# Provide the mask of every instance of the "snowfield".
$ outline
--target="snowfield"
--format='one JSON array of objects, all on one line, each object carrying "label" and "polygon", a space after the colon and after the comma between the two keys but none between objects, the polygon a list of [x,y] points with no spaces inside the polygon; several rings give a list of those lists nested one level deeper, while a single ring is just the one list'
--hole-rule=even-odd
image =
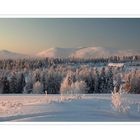
[{"label": "snowfield", "polygon": [[0,98],[0,121],[28,122],[83,122],[101,122],[120,121],[118,122],[140,121],[140,95],[128,95],[124,94],[120,95],[100,94],[88,95],[53,95],[30,95],[26,94],[28,95],[1,95]]}]

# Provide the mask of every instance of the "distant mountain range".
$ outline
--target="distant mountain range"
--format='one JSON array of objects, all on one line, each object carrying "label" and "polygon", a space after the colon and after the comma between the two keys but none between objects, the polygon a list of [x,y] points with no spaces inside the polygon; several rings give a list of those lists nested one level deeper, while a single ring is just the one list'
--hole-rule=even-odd
[{"label": "distant mountain range", "polygon": [[44,57],[55,58],[64,58],[68,57],[81,58],[96,58],[112,56],[129,56],[138,55],[140,54],[140,50],[122,50],[109,48],[97,47],[85,47],[83,48],[50,48],[41,52],[38,53],[33,56],[28,56],[30,55],[23,54],[12,52],[5,50],[0,51],[0,59],[19,59],[33,57],[46,58]]},{"label": "distant mountain range", "polygon": [[139,55],[140,53],[140,51],[128,50],[122,50],[109,48],[97,47],[85,47],[83,48],[51,48],[41,52],[36,55],[36,56],[41,57],[50,57],[55,58],[60,57],[64,58],[66,57],[83,58],[97,58],[101,57],[116,56],[128,56]]},{"label": "distant mountain range", "polygon": [[13,52],[6,50],[1,50],[0,53],[0,59],[21,59],[29,57],[28,55],[21,54],[19,53]]},{"label": "distant mountain range", "polygon": [[75,48],[50,48],[46,50],[38,53],[36,56],[41,57],[52,57],[53,58],[62,57],[66,58],[64,57],[68,57],[76,51],[78,50]]}]

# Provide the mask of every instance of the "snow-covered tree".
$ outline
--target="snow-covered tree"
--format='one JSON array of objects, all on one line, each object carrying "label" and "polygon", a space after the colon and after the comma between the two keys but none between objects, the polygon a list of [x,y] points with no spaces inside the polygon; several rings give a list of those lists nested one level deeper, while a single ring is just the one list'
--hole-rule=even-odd
[{"label": "snow-covered tree", "polygon": [[106,75],[107,81],[107,93],[111,93],[112,92],[114,87],[113,82],[113,73],[111,68],[110,68],[107,73],[107,77]]},{"label": "snow-covered tree", "polygon": [[105,68],[103,67],[100,74],[99,81],[99,92],[102,93],[107,93],[107,80],[106,75]]},{"label": "snow-covered tree", "polygon": [[3,80],[1,76],[0,78],[0,93],[3,93],[3,89],[4,85],[3,84]]},{"label": "snow-covered tree", "polygon": [[38,81],[34,83],[33,88],[33,93],[38,94],[42,94],[43,92],[43,84],[42,86],[41,82]]},{"label": "snow-covered tree", "polygon": [[58,72],[53,71],[49,71],[47,74],[46,81],[46,89],[48,94],[59,94],[60,93],[60,89],[62,78],[60,73]]},{"label": "snow-covered tree", "polygon": [[98,72],[97,67],[94,72],[94,82],[95,80],[94,85],[94,91],[95,93],[99,93],[99,76],[100,78],[99,71]]},{"label": "snow-covered tree", "polygon": [[86,83],[83,81],[76,81],[76,82],[72,84],[71,88],[73,89],[73,93],[76,94],[86,94],[88,90]]},{"label": "snow-covered tree", "polygon": [[9,84],[9,80],[8,82],[7,77],[4,77],[3,82],[3,91],[1,92],[5,93],[9,93],[10,92],[9,87],[10,89]]},{"label": "snow-covered tree", "polygon": [[23,91],[23,93],[31,93],[33,88],[32,76],[31,72],[25,75],[25,85]]},{"label": "snow-covered tree", "polygon": [[18,73],[17,78],[17,92],[19,93],[23,93],[23,91],[25,84],[25,78],[23,74],[24,73]]},{"label": "snow-covered tree", "polygon": [[116,91],[117,93],[120,89],[120,85],[121,87],[122,81],[121,74],[119,73],[115,75],[113,80],[113,84]]},{"label": "snow-covered tree", "polygon": [[61,84],[61,86],[60,90],[61,94],[68,94],[72,93],[72,87],[71,89],[72,82],[68,73],[66,77],[64,80]]},{"label": "snow-covered tree", "polygon": [[[140,56],[136,56],[135,58],[131,56],[127,57],[127,56],[122,57],[114,56],[106,59],[104,58],[99,58],[95,59],[95,58],[86,59],[82,58],[83,59],[77,58],[50,58],[40,59],[6,60],[0,60],[0,93],[19,93],[23,92],[25,93],[29,93],[33,92],[33,85],[36,85],[36,82],[40,82],[41,85],[43,85],[43,93],[47,92],[48,94],[71,93],[81,92],[78,88],[81,80],[86,84],[86,88],[88,93],[110,93],[115,85],[116,91],[120,90],[121,83],[125,81],[124,88],[125,92],[132,93],[140,93],[140,71],[132,69],[130,70],[126,68],[122,69],[115,68],[107,69],[108,63],[126,63],[132,65],[139,65]],[[102,68],[97,66],[101,66],[105,68]]]},{"label": "snow-covered tree", "polygon": [[87,92],[87,87],[85,82],[83,81],[73,81],[73,77],[72,79],[73,76],[71,74],[67,74],[67,75],[63,82],[62,82],[60,90],[61,94],[78,94],[83,93],[83,94]]},{"label": "snow-covered tree", "polygon": [[131,80],[130,78],[129,87],[129,93],[131,93],[140,94],[140,75],[136,74],[138,75],[136,75],[133,77],[132,78]]},{"label": "snow-covered tree", "polygon": [[17,93],[17,78],[15,73],[13,73],[10,79],[9,83],[10,93]]}]

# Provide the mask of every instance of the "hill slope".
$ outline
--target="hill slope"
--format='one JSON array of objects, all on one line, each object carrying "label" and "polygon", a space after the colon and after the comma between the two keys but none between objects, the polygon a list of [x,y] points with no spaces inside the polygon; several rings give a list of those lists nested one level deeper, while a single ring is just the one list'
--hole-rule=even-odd
[{"label": "hill slope", "polygon": [[63,58],[68,57],[78,49],[74,48],[50,48],[37,54],[36,56],[41,57],[58,58],[56,57]]},{"label": "hill slope", "polygon": [[0,59],[20,59],[30,57],[28,56],[23,54],[12,52],[5,50],[1,50],[0,53]]},{"label": "hill slope", "polygon": [[126,56],[139,55],[140,51],[128,50],[123,50],[107,48],[97,47],[87,47],[83,48],[51,48],[41,52],[36,55],[36,56],[40,57],[44,57],[57,58],[57,57],[62,58],[68,57],[81,58],[97,58],[101,57],[116,56]]}]

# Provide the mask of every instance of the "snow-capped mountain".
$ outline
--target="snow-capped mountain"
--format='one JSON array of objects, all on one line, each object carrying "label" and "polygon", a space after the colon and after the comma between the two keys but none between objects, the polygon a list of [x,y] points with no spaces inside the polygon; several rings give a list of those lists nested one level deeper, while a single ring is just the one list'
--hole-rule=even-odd
[{"label": "snow-capped mountain", "polygon": [[110,56],[129,56],[138,55],[140,54],[140,50],[122,50],[110,48],[96,47],[86,47],[82,48],[50,48],[44,51],[43,51],[31,56],[14,52],[9,51],[5,50],[1,50],[0,53],[0,59],[15,59],[32,58],[37,58],[35,57],[43,58],[47,57],[52,58],[66,58],[70,57],[77,58],[98,58],[105,57],[103,58]]},{"label": "snow-capped mountain", "polygon": [[97,58],[101,57],[116,56],[128,56],[139,55],[140,51],[128,50],[122,50],[109,48],[97,47],[86,47],[82,48],[50,48],[37,54],[38,57],[48,57],[55,58],[59,57],[63,58],[67,57],[82,58]]},{"label": "snow-capped mountain", "polygon": [[37,54],[36,56],[40,57],[44,57],[57,58],[63,58],[68,57],[78,49],[76,48],[50,48]]},{"label": "snow-capped mountain", "polygon": [[111,48],[95,47],[88,47],[86,48],[82,48],[74,52],[71,56],[77,58],[97,58],[102,57],[106,58],[104,57],[115,56],[128,56],[139,55],[140,51],[136,50],[138,51],[134,50],[122,50]]},{"label": "snow-capped mountain", "polygon": [[0,59],[20,59],[29,57],[30,56],[26,55],[18,53],[13,52],[6,50],[1,50],[0,53]]},{"label": "snow-capped mountain", "polygon": [[86,48],[81,48],[76,51],[70,55],[71,57],[78,58],[84,58],[99,57],[108,56],[109,54],[109,52],[105,49],[101,47],[84,47]]}]

